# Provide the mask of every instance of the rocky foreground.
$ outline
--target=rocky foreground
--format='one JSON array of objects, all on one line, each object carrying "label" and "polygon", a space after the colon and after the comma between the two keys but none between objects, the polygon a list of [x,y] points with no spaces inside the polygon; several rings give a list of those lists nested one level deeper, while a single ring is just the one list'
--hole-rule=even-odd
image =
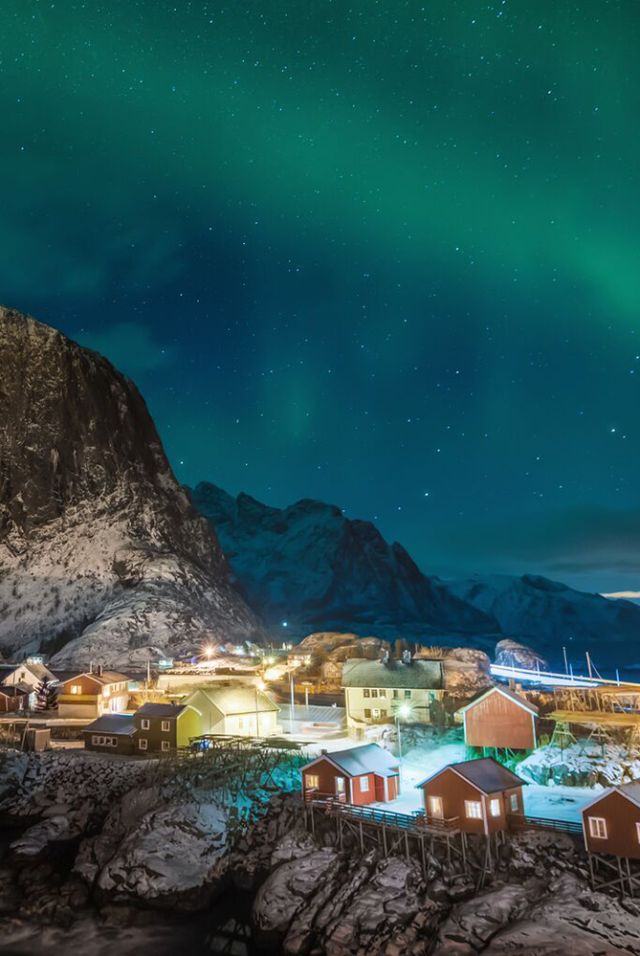
[{"label": "rocky foreground", "polygon": [[122,760],[82,753],[0,754],[0,802],[6,849],[0,864],[0,951],[18,953],[70,952],[75,944],[101,953],[171,953],[180,945],[195,953],[276,951],[288,954],[375,956],[474,956],[478,954],[594,954],[640,954],[640,904],[589,890],[583,851],[569,836],[536,833],[517,836],[504,847],[497,872],[482,891],[476,891],[476,879],[436,856],[428,856],[426,876],[416,861],[360,854],[354,846],[338,850],[330,823],[321,821],[313,838],[306,830],[298,795],[284,792],[297,781],[291,767],[281,766],[269,781],[250,779],[232,796],[201,773],[181,770],[178,778],[168,764]]}]

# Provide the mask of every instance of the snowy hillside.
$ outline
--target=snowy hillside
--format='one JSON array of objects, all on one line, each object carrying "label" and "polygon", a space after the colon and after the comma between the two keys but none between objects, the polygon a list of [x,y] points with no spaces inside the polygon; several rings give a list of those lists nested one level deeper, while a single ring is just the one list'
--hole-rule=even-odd
[{"label": "snowy hillside", "polygon": [[486,634],[495,631],[493,619],[448,592],[442,584],[423,575],[401,544],[389,544],[370,522],[348,519],[338,507],[311,500],[302,500],[284,509],[272,508],[243,493],[235,499],[216,486],[205,482],[196,486],[192,500],[213,526],[248,603],[270,624],[278,626],[286,619],[290,633],[306,634],[311,630],[346,630],[382,636],[412,633],[426,637],[437,634]]},{"label": "snowy hillside", "polygon": [[6,657],[40,649],[56,653],[55,663],[84,663],[92,659],[114,665],[144,659],[147,645],[174,653],[197,647],[210,635],[246,637],[255,633],[258,622],[229,584],[227,564],[214,535],[173,476],[151,418],[138,391],[101,356],[85,350],[52,329],[8,309],[0,308],[0,633],[0,650]]},{"label": "snowy hillside", "polygon": [[588,650],[599,668],[627,667],[640,664],[640,607],[625,600],[612,601],[599,595],[577,591],[563,584],[535,575],[517,577],[494,575],[490,576],[475,576],[466,580],[448,583],[449,590],[455,596],[495,619],[501,632],[531,646],[546,659],[558,665],[562,660],[562,645],[566,646],[569,657],[584,670],[584,652]]}]

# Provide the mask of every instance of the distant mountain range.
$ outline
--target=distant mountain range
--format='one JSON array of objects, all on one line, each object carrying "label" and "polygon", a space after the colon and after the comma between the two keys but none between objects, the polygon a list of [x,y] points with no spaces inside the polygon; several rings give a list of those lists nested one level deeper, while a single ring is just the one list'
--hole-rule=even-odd
[{"label": "distant mountain range", "polygon": [[273,629],[301,636],[313,631],[346,631],[383,637],[405,636],[424,643],[451,645],[462,642],[492,653],[496,642],[505,636],[530,645],[547,660],[560,667],[565,645],[570,658],[584,670],[584,652],[589,649],[597,666],[612,668],[640,663],[640,607],[625,600],[612,601],[598,595],[583,593],[540,576],[487,575],[453,582],[423,574],[401,544],[389,544],[371,522],[348,519],[338,507],[307,499],[282,509],[270,507],[243,493],[235,498],[211,483],[201,482],[192,492],[192,501],[212,525],[231,566],[237,587],[253,610]]}]

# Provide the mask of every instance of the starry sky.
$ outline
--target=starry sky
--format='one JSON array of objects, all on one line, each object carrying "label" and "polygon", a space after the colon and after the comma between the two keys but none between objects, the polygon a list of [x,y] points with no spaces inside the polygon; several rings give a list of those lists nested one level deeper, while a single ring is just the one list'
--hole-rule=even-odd
[{"label": "starry sky", "polygon": [[640,589],[639,427],[640,351],[640,209],[639,164],[640,14],[636,0],[348,0],[86,0],[4,0],[0,9],[0,301],[34,315],[108,356],[137,382],[148,402],[179,480],[192,484],[203,478],[280,506],[306,496],[331,501],[404,543],[426,572],[443,574],[535,571],[595,590]]}]

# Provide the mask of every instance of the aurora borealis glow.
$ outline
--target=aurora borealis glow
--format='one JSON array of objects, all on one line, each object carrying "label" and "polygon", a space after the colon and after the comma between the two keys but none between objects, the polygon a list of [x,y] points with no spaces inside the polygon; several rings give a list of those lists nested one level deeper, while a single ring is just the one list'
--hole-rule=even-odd
[{"label": "aurora borealis glow", "polygon": [[189,484],[203,478],[279,505],[307,496],[333,501],[355,516],[374,519],[387,536],[402,541],[428,572],[536,570],[606,590],[640,586],[639,430],[640,346],[639,162],[640,14],[635,0],[559,0],[475,2],[378,0],[279,2],[5,0],[0,11],[0,107],[3,118],[0,299],[99,349],[135,378],[151,407],[178,477]]}]

